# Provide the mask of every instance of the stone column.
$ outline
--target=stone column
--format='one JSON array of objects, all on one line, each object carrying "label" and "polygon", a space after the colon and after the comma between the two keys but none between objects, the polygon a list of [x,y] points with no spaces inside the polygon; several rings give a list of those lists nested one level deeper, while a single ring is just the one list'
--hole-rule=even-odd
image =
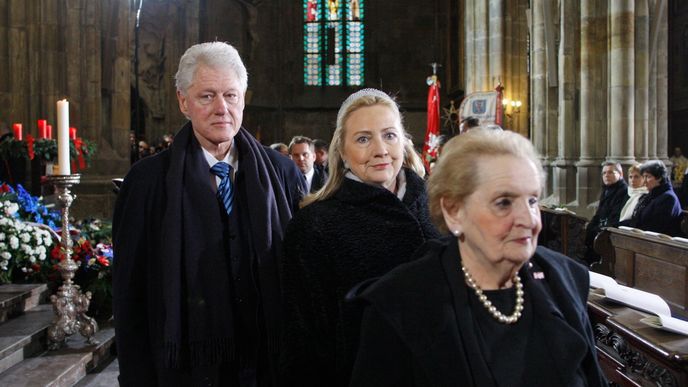
[{"label": "stone column", "polygon": [[488,27],[489,23],[488,16],[488,0],[475,0],[474,17],[475,22],[474,26],[475,34],[474,51],[475,49],[475,66],[472,76],[475,77],[474,85],[477,89],[472,91],[482,91],[489,90],[488,86],[489,70],[489,59],[488,55],[489,51],[489,31]]},{"label": "stone column", "polygon": [[[559,113],[558,108],[558,61],[559,61],[556,42],[560,39],[559,32],[555,27],[554,20],[560,20],[560,9],[558,6],[558,0],[544,0],[542,4],[543,8],[543,12],[546,58],[546,102],[545,115],[546,119],[545,126],[547,132],[546,147],[547,163],[552,165],[555,163],[558,152],[558,145],[559,131],[557,126]],[[559,197],[554,197],[556,204],[560,203]],[[550,176],[554,176],[554,170],[550,168]],[[553,182],[557,181],[552,177]],[[553,194],[558,194],[554,190]]]},{"label": "stone column", "polygon": [[634,41],[635,19],[634,14],[635,0],[617,0],[610,3],[610,28],[611,32],[610,43],[610,150],[608,158],[626,165],[634,163],[634,149],[633,145],[634,137],[634,76],[635,72]]},{"label": "stone column", "polygon": [[560,35],[558,58],[558,101],[557,105],[559,110],[557,128],[558,132],[557,155],[555,162],[554,186],[555,190],[554,194],[558,197],[561,204],[567,204],[575,200],[576,188],[576,173],[574,164],[577,153],[576,144],[577,146],[578,129],[576,123],[575,105],[576,83],[575,45],[576,39],[575,24],[578,0],[561,0],[560,25]]},{"label": "stone column", "polygon": [[500,82],[505,83],[504,68],[504,56],[509,55],[504,49],[504,29],[505,25],[504,20],[504,0],[491,0],[489,4],[488,26],[489,28],[489,80],[487,85],[487,91],[492,89]]},{"label": "stone column", "polygon": [[580,67],[580,158],[578,162],[577,185],[579,206],[584,207],[598,200],[601,181],[600,174],[601,169],[600,165],[606,153],[607,134],[606,103],[606,88],[599,86],[606,84],[606,44],[607,40],[606,17],[606,11],[600,8],[598,0],[582,0],[580,7],[581,22]]},{"label": "stone column", "polygon": [[657,131],[656,158],[662,160],[667,164],[669,160],[668,159],[668,62],[668,12],[660,13],[659,27],[657,44],[656,69],[656,113]]},{"label": "stone column", "polygon": [[[532,111],[530,123],[531,129],[531,139],[542,160],[544,166],[549,175],[549,169],[547,163],[547,123],[546,119],[547,97],[546,60],[544,27],[543,4],[544,0],[533,0],[531,4],[531,18],[532,22],[531,33],[531,99]],[[548,196],[551,192],[551,183],[552,179],[548,179],[548,183],[543,195]]]},{"label": "stone column", "polygon": [[465,61],[465,66],[464,64],[465,71],[464,75],[465,83],[465,93],[468,94],[476,91],[475,62],[475,41],[476,35],[475,26],[474,1],[470,0],[465,2],[464,25]]},{"label": "stone column", "polygon": [[131,124],[131,104],[130,95],[131,75],[130,42],[128,38],[129,30],[134,28],[130,23],[130,13],[127,5],[118,2],[111,5],[117,9],[116,15],[112,15],[114,27],[111,32],[115,37],[112,42],[114,51],[111,77],[112,87],[111,106],[110,137],[113,148],[120,157],[129,159],[129,132]]},{"label": "stone column", "polygon": [[520,111],[516,118],[516,124],[514,130],[527,137],[530,135],[529,125],[530,105],[530,101],[528,97],[529,85],[529,74],[527,54],[528,40],[528,29],[526,15],[528,3],[524,2],[518,2],[514,8],[513,26],[512,29],[514,37],[512,40],[512,48],[511,52],[513,57],[512,64],[513,68],[512,70],[511,83],[516,87],[518,99],[522,101],[522,105]]},{"label": "stone column", "polygon": [[648,97],[649,71],[649,40],[650,30],[648,0],[635,0],[635,102],[634,143],[636,160],[641,161],[647,160],[648,156],[648,127],[649,101]]},{"label": "stone column", "polygon": [[658,99],[657,95],[658,90],[657,71],[656,65],[650,67],[649,72],[648,106],[649,106],[647,138],[648,138],[647,148],[648,150],[648,159],[657,159],[657,137],[658,117],[657,113]]}]

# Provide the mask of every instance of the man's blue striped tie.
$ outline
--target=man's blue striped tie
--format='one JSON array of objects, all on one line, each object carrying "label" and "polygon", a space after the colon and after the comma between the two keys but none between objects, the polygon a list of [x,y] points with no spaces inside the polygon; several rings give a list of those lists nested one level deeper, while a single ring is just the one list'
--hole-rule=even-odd
[{"label": "man's blue striped tie", "polygon": [[231,213],[233,206],[234,191],[231,176],[232,167],[228,163],[222,162],[218,162],[210,169],[212,173],[221,179],[217,192],[218,199],[222,202],[226,210],[227,214]]}]

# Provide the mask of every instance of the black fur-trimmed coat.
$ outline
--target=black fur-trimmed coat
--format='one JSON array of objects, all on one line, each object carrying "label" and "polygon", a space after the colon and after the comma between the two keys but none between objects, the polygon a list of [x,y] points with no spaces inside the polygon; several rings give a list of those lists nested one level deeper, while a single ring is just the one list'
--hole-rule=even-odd
[{"label": "black fur-trimmed coat", "polygon": [[345,302],[345,296],[353,286],[366,279],[383,275],[400,264],[410,261],[415,250],[427,240],[437,238],[439,234],[429,219],[425,183],[419,176],[406,169],[407,181],[406,194],[401,202],[391,191],[345,178],[341,188],[329,199],[313,203],[301,209],[288,225],[284,242],[285,253],[282,282],[286,312],[284,338],[280,363],[283,386],[347,386],[357,347],[361,313],[360,307]]}]

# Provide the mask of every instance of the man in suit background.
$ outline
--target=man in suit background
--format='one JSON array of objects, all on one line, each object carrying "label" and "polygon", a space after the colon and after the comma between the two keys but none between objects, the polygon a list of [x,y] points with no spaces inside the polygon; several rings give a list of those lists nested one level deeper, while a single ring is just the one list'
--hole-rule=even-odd
[{"label": "man in suit background", "polygon": [[289,153],[292,159],[296,164],[306,178],[309,193],[313,193],[319,190],[325,183],[328,176],[323,166],[315,164],[315,159],[314,142],[310,138],[302,136],[296,136],[292,138],[289,147]]},{"label": "man in suit background", "polygon": [[329,145],[326,141],[319,139],[314,139],[315,155],[315,165],[321,165],[327,171],[328,166],[327,161],[328,163],[328,157]]}]

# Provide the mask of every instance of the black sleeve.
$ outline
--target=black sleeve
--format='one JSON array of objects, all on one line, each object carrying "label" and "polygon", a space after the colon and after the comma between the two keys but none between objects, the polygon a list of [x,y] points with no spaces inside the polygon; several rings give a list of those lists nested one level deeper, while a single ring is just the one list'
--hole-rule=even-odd
[{"label": "black sleeve", "polygon": [[302,200],[307,194],[307,183],[305,177],[295,165],[289,169],[288,182],[286,182],[287,192],[288,199],[292,209],[292,213],[296,213],[299,209],[299,205]]},{"label": "black sleeve", "polygon": [[296,213],[299,208],[299,204],[303,198],[307,193],[307,183],[304,175],[299,170],[294,162],[280,153],[266,146],[263,146],[271,161],[281,177],[285,195],[288,202],[291,208],[292,214]]},{"label": "black sleeve", "polygon": [[144,188],[145,182],[133,171],[126,177],[118,195],[113,216],[113,246],[114,252],[113,275],[113,309],[115,321],[116,341],[120,372],[119,381],[122,386],[144,385],[151,386],[156,385],[156,376],[150,344],[147,312],[146,281],[146,218],[145,199],[147,195]]},{"label": "black sleeve", "polygon": [[414,386],[417,382],[414,377],[410,353],[399,337],[396,331],[387,321],[384,317],[379,314],[373,306],[367,306],[364,312],[361,327],[360,341],[357,355],[353,370],[350,387],[357,387]]},{"label": "black sleeve", "polygon": [[620,214],[622,209],[629,197],[627,193],[627,189],[623,189],[618,191],[611,205],[610,212],[608,218],[606,226],[611,227],[618,227],[619,223]]}]

